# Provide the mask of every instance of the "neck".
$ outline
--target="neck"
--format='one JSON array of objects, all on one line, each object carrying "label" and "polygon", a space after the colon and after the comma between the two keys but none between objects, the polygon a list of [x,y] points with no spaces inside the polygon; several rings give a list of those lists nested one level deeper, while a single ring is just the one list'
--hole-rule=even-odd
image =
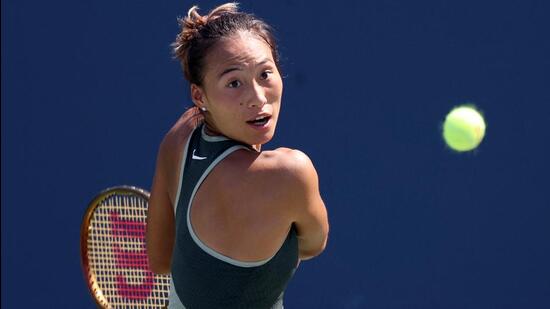
[{"label": "neck", "polygon": [[205,123],[205,133],[211,136],[218,136],[223,135],[216,130],[211,127],[211,126],[207,124],[209,123]]},{"label": "neck", "polygon": [[[205,122],[205,127],[204,129],[206,134],[212,136],[225,136],[216,130],[211,127],[206,123]],[[261,144],[257,144],[253,145],[250,145],[251,148],[259,152],[261,151]]]}]

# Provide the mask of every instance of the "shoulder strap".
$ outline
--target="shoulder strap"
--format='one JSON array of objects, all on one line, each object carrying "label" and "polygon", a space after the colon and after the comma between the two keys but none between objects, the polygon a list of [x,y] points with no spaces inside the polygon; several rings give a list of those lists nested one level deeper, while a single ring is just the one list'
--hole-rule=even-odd
[{"label": "shoulder strap", "polygon": [[250,147],[236,141],[219,136],[209,136],[204,133],[204,123],[202,125],[196,128],[192,134],[185,150],[186,155],[184,159],[181,175],[180,186],[178,190],[179,194],[176,200],[176,229],[186,226],[185,219],[188,207],[202,182],[215,166],[228,155],[239,149],[250,149]]}]

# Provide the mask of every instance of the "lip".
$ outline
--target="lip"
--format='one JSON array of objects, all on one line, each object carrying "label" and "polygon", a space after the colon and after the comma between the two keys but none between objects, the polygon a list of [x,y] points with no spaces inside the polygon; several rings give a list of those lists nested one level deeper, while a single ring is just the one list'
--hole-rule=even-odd
[{"label": "lip", "polygon": [[263,117],[270,117],[271,119],[272,115],[268,113],[261,113],[259,114],[258,114],[251,118],[247,120],[247,124],[249,121],[253,121],[258,118]]},{"label": "lip", "polygon": [[[248,125],[252,128],[258,130],[267,130],[269,127],[272,121],[272,117],[269,115],[267,115],[269,118],[265,124],[261,125],[257,125],[247,122],[247,126]],[[260,116],[257,116],[251,120],[257,119],[255,118]]]}]

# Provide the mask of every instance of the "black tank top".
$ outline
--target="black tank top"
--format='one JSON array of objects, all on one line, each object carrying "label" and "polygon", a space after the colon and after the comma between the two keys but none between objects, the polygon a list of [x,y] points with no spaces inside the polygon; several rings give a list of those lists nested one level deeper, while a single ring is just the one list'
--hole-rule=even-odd
[{"label": "black tank top", "polygon": [[218,163],[234,151],[241,149],[253,150],[240,143],[221,136],[209,136],[204,131],[203,123],[192,134],[185,148],[180,175],[180,182],[176,200],[176,239],[173,252],[171,272],[172,276],[172,294],[171,299],[170,308],[178,308],[174,302],[181,301],[179,308],[191,309],[200,308],[244,308],[248,309],[275,308],[282,308],[282,300],[285,288],[296,270],[298,259],[298,244],[295,227],[291,227],[285,241],[274,256],[266,260],[255,262],[242,262],[223,255],[210,248],[200,241],[194,232],[190,220],[190,208],[195,195],[205,178]]}]

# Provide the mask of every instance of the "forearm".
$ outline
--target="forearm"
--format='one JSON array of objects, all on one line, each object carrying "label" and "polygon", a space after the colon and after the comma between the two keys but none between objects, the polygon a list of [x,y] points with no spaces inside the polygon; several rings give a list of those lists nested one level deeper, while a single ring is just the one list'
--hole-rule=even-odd
[{"label": "forearm", "polygon": [[170,273],[171,265],[171,259],[173,247],[173,238],[174,240],[173,232],[166,228],[166,224],[157,228],[153,223],[152,225],[147,227],[146,244],[149,267],[152,272],[159,274],[166,274]]},{"label": "forearm", "polygon": [[149,267],[154,273],[165,274],[170,272],[172,252],[174,244],[175,236],[174,216],[167,195],[160,193],[153,188],[150,199],[148,212],[146,232],[146,245]]}]

